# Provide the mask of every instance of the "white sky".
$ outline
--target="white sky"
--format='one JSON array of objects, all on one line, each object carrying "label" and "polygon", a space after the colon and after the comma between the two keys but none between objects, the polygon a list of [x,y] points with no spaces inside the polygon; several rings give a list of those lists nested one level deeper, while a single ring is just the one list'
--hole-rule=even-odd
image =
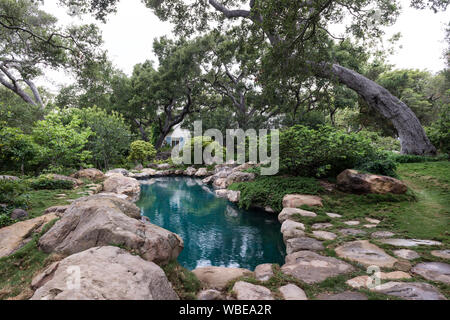
[{"label": "white sky", "polygon": [[[165,35],[171,35],[171,25],[166,22],[162,22],[147,8],[138,0],[122,0],[119,4],[117,14],[109,16],[106,24],[99,23],[89,17],[85,17],[81,22],[93,22],[98,24],[103,34],[104,48],[108,50],[109,56],[115,65],[126,73],[130,75],[134,65],[149,59],[155,59],[152,53],[152,47],[153,39]],[[402,37],[397,44],[401,46],[389,60],[397,68],[411,68],[426,69],[433,72],[437,72],[446,66],[442,57],[446,45],[444,41],[446,24],[450,21],[450,11],[435,14],[430,10],[416,10],[409,7],[410,0],[401,0],[403,9],[395,25],[387,29],[387,38],[400,31]],[[70,83],[70,77],[61,72],[49,72],[37,83],[55,91],[58,85]],[[66,10],[57,6],[57,0],[46,0],[44,4],[44,10],[56,16],[62,24],[80,23],[80,20],[75,20],[66,15]]]}]

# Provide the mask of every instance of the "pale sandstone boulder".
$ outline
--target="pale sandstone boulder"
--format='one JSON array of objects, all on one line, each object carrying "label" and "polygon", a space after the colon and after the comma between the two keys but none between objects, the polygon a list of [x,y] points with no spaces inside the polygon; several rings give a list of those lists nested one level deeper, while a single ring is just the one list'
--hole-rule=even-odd
[{"label": "pale sandstone boulder", "polygon": [[272,264],[268,263],[264,264],[262,264],[257,266],[254,271],[255,275],[255,278],[260,281],[268,281],[274,274],[272,266]]},{"label": "pale sandstone boulder", "polygon": [[293,284],[288,284],[283,286],[278,289],[282,296],[284,300],[308,300],[306,295],[304,291],[300,288],[297,286]]},{"label": "pale sandstone boulder", "polygon": [[260,166],[259,165],[253,162],[247,162],[232,169],[232,172],[241,171],[247,170],[256,167]]},{"label": "pale sandstone boulder", "polygon": [[240,201],[240,196],[241,192],[239,191],[228,190],[228,192],[227,197],[230,202],[237,203]]},{"label": "pale sandstone boulder", "polygon": [[102,180],[106,177],[105,176],[102,171],[99,170],[94,168],[91,168],[87,169],[83,169],[76,172],[73,176],[73,177],[78,179],[85,178],[92,180]]},{"label": "pale sandstone boulder", "polygon": [[282,266],[281,270],[282,272],[308,284],[318,283],[323,281],[330,277],[334,277],[340,275],[349,273],[355,270],[353,266],[341,260],[335,258],[323,256],[311,251],[299,251],[287,256],[286,257],[286,264]]},{"label": "pale sandstone boulder", "polygon": [[135,209],[126,204],[119,199],[111,197],[102,197],[98,195],[75,201],[66,211],[64,215],[39,241],[40,248],[47,253],[54,252],[68,255],[80,252],[93,247],[112,245],[121,245],[140,254],[142,258],[160,264],[164,264],[178,257],[183,248],[183,241],[179,236],[160,227],[129,217],[126,213],[135,215]]},{"label": "pale sandstone boulder", "polygon": [[411,269],[412,272],[421,276],[428,280],[445,283],[446,284],[450,284],[450,264],[439,262],[423,262],[425,263],[420,263],[415,266]]},{"label": "pale sandstone boulder", "polygon": [[278,218],[279,222],[282,223],[287,220],[291,219],[295,216],[308,217],[315,217],[318,215],[317,214],[313,212],[295,208],[285,208],[279,213]]},{"label": "pale sandstone boulder", "polygon": [[232,291],[236,294],[237,300],[274,300],[270,290],[268,288],[261,286],[242,281],[239,281],[234,284]]},{"label": "pale sandstone boulder", "polygon": [[361,194],[368,193],[387,194],[385,193],[403,194],[407,192],[407,188],[406,184],[399,180],[391,177],[385,176],[360,173],[357,171],[348,169],[337,175],[337,184],[340,189],[344,191]]},{"label": "pale sandstone boulder", "polygon": [[208,175],[208,173],[207,168],[200,168],[200,170],[199,168],[195,174],[196,177],[204,177]]},{"label": "pale sandstone boulder", "polygon": [[409,274],[401,271],[394,271],[396,272],[383,273],[385,272],[380,272],[377,274],[375,274],[370,277],[366,275],[353,278],[346,281],[346,284],[355,289],[366,288],[370,288],[370,286],[374,286],[375,285],[374,281],[375,277],[379,277],[380,280],[391,280],[410,279],[411,277]]},{"label": "pale sandstone boulder", "polygon": [[302,238],[294,238],[286,240],[286,253],[289,255],[296,252],[304,250],[319,251],[324,250],[324,245],[323,247],[322,242],[312,238],[304,237],[300,237]]},{"label": "pale sandstone boulder", "polygon": [[337,237],[337,235],[331,232],[323,231],[313,231],[313,236],[321,240],[335,240]]},{"label": "pale sandstone boulder", "polygon": [[30,240],[33,234],[41,231],[42,227],[53,220],[59,217],[54,213],[49,213],[36,218],[20,222],[14,224],[0,229],[0,258],[7,256],[13,253],[22,247],[26,243]]},{"label": "pale sandstone boulder", "polygon": [[289,194],[284,196],[282,203],[284,208],[297,208],[303,205],[312,206],[323,206],[322,202],[322,198],[318,196],[309,195],[293,194]]},{"label": "pale sandstone boulder", "polygon": [[373,287],[372,291],[402,298],[408,300],[447,300],[444,295],[439,292],[435,287],[431,285],[426,283],[414,282],[388,282],[379,286]]},{"label": "pale sandstone boulder", "polygon": [[215,195],[220,198],[224,198],[227,199],[228,197],[228,190],[226,189],[217,189],[219,190],[215,190]]},{"label": "pale sandstone boulder", "polygon": [[[32,286],[36,290],[31,300],[175,300],[179,299],[168,280],[163,270],[156,264],[143,259],[117,247],[106,246],[104,247],[96,247],[70,256],[54,264],[33,279]],[[78,284],[74,277],[78,271],[81,278]],[[73,269],[73,273],[68,271]]]},{"label": "pale sandstone boulder", "polygon": [[226,189],[227,187],[227,179],[225,178],[220,178],[216,179],[213,183],[213,187],[217,189]]},{"label": "pale sandstone boulder", "polygon": [[118,168],[110,170],[105,173],[105,177],[108,177],[113,174],[120,174],[124,176],[129,176],[130,174],[131,173],[127,170],[122,168]]},{"label": "pale sandstone boulder", "polygon": [[224,296],[223,295],[220,291],[212,289],[206,289],[208,290],[203,290],[198,293],[197,298],[198,300],[203,301],[222,300],[224,300]]},{"label": "pale sandstone boulder", "polygon": [[103,186],[103,191],[108,192],[126,195],[127,199],[134,202],[138,200],[140,195],[140,184],[136,179],[116,174],[111,176],[104,181]]},{"label": "pale sandstone boulder", "polygon": [[431,251],[431,253],[433,256],[445,259],[450,259],[450,249],[446,249],[448,250],[435,250]]},{"label": "pale sandstone boulder", "polygon": [[194,176],[196,174],[197,170],[193,167],[189,167],[185,170],[184,174],[185,172],[185,175],[190,176]]},{"label": "pale sandstone boulder", "polygon": [[235,268],[217,267],[209,266],[207,267],[203,267],[197,268],[192,271],[201,282],[208,288],[221,290],[225,288],[225,287],[228,282],[244,276],[252,276],[253,272],[247,269],[241,268]]},{"label": "pale sandstone boulder", "polygon": [[387,267],[392,268],[398,260],[390,256],[382,249],[366,240],[360,240],[346,243],[340,246],[335,249],[336,254],[340,257],[343,258],[360,263],[366,266],[371,266],[373,265],[381,267]]},{"label": "pale sandstone boulder", "polygon": [[281,232],[283,235],[283,239],[286,244],[286,241],[293,238],[297,238],[304,237],[305,235],[305,227],[303,223],[296,222],[288,219],[284,221],[281,227]]},{"label": "pale sandstone boulder", "polygon": [[251,173],[237,171],[232,173],[226,178],[226,187],[227,187],[234,183],[241,182],[247,182],[252,181],[256,178],[255,174]]},{"label": "pale sandstone boulder", "polygon": [[398,257],[408,260],[412,260],[420,258],[420,255],[416,252],[412,250],[405,249],[401,249],[399,250],[394,250],[393,253]]}]

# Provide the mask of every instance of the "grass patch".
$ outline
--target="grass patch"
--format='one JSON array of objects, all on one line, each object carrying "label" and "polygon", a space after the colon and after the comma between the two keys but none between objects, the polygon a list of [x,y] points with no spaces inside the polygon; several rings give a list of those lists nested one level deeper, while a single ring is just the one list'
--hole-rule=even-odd
[{"label": "grass patch", "polygon": [[183,267],[176,261],[171,261],[166,265],[162,267],[169,281],[172,285],[175,291],[182,300],[196,300],[197,294],[201,288],[201,283],[193,273],[187,269]]},{"label": "grass patch", "polygon": [[251,182],[233,183],[228,189],[241,191],[239,206],[247,209],[253,205],[264,207],[269,206],[279,213],[282,209],[282,200],[285,195],[294,193],[307,194],[317,194],[323,192],[324,190],[319,184],[317,180],[313,178],[277,176],[260,176]]},{"label": "grass patch", "polygon": [[44,226],[43,230],[38,234],[33,235],[32,240],[30,241],[15,253],[7,257],[0,258],[0,299],[6,299],[15,297],[23,294],[23,299],[30,298],[26,295],[32,294],[30,287],[31,282],[36,273],[44,268],[51,263],[50,255],[43,252],[38,249],[38,242],[40,237],[51,228],[58,219],[55,219]]}]

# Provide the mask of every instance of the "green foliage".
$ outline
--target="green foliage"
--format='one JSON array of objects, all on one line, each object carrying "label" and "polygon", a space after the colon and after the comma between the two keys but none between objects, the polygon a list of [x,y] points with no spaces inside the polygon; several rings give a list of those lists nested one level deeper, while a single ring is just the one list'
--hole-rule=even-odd
[{"label": "green foliage", "polygon": [[0,203],[6,204],[10,206],[21,207],[27,208],[26,207],[29,201],[29,197],[26,193],[29,191],[29,187],[24,181],[20,180],[16,181],[10,180],[0,180]]},{"label": "green foliage", "polygon": [[21,170],[23,175],[25,169],[29,169],[32,164],[36,161],[35,157],[38,155],[38,147],[30,136],[23,133],[21,129],[8,127],[0,127],[0,169]]},{"label": "green foliage", "polygon": [[297,125],[280,132],[280,171],[299,176],[310,176],[315,177],[334,176],[346,169],[353,168],[365,159],[374,155],[375,151],[367,137],[356,133],[350,133],[327,126],[321,126],[316,129],[312,129],[301,125]]},{"label": "green foliage", "polygon": [[241,191],[239,206],[246,209],[250,208],[253,205],[264,207],[268,206],[278,212],[282,211],[282,200],[285,195],[294,193],[307,194],[317,194],[324,191],[316,179],[312,178],[300,177],[270,176],[261,176],[251,182],[234,183],[228,189]]},{"label": "green foliage", "polygon": [[137,140],[133,142],[132,141],[130,148],[129,160],[132,161],[137,161],[143,165],[145,161],[154,159],[156,155],[156,151],[154,147],[151,143],[141,140]]},{"label": "green foliage", "polygon": [[398,164],[393,160],[389,158],[377,158],[379,159],[373,159],[363,163],[356,167],[357,170],[374,174],[377,174],[386,176],[397,177],[396,171]]},{"label": "green foliage", "polygon": [[219,157],[221,152],[223,159],[225,159],[226,153],[226,149],[219,144],[218,142],[214,141],[211,137],[205,136],[199,136],[192,138],[186,142],[180,155],[183,156],[185,152],[190,152],[191,158],[191,163],[194,164],[195,149],[201,151],[203,161],[203,155],[206,148],[208,148],[208,154],[212,155],[212,157]]},{"label": "green foliage", "polygon": [[193,273],[187,269],[183,268],[177,261],[171,261],[166,265],[162,267],[169,281],[173,286],[175,291],[181,299],[186,300],[195,300],[197,292],[201,289],[202,286],[201,283]]},{"label": "green foliage", "polygon": [[84,148],[92,154],[90,162],[97,168],[109,168],[110,164],[116,164],[121,161],[128,149],[131,142],[132,134],[122,115],[115,111],[109,112],[96,106],[82,109],[72,109],[72,114],[77,116],[82,120],[81,127],[88,128],[93,132]]},{"label": "green foliage", "polygon": [[80,118],[75,115],[65,123],[65,115],[60,113],[58,109],[46,116],[45,120],[38,121],[34,127],[32,133],[33,140],[40,146],[39,162],[44,166],[52,165],[68,167],[77,167],[82,166],[92,157],[91,152],[84,149],[92,132],[90,128],[82,128],[82,122]]},{"label": "green foliage", "polygon": [[428,136],[430,140],[433,144],[440,152],[445,153],[450,155],[450,103],[443,107],[443,108],[439,115],[438,119],[429,127],[428,127],[426,131]]},{"label": "green foliage", "polygon": [[50,190],[67,189],[71,189],[74,187],[74,183],[72,181],[66,180],[56,180],[51,178],[44,175],[32,180],[31,178],[30,183],[30,187],[36,190],[43,190],[41,189]]}]

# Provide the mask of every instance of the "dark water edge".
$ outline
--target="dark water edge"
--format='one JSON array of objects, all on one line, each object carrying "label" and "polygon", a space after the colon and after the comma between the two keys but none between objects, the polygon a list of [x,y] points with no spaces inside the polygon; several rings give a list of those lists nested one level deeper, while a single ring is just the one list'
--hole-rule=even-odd
[{"label": "dark water edge", "polygon": [[271,214],[258,210],[243,210],[226,200],[216,197],[213,189],[205,185],[198,179],[183,177],[164,177],[150,180],[150,184],[141,184],[141,199],[136,203],[141,209],[141,213],[149,218],[152,223],[178,234],[184,240],[184,249],[177,259],[181,265],[191,270],[201,266],[218,266],[246,268],[252,270],[258,265],[264,263],[273,263],[284,264],[285,248],[276,214]]}]

